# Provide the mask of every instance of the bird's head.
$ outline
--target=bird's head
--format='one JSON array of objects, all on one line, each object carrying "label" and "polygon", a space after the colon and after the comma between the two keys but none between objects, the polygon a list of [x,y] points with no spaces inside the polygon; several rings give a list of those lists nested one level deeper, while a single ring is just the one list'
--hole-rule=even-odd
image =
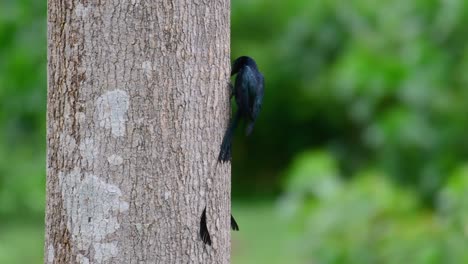
[{"label": "bird's head", "polygon": [[249,66],[255,68],[253,69],[257,69],[257,65],[254,59],[250,57],[246,56],[240,56],[242,57],[238,57],[233,63],[231,72],[231,76],[234,75],[239,72],[240,69],[245,66]]}]

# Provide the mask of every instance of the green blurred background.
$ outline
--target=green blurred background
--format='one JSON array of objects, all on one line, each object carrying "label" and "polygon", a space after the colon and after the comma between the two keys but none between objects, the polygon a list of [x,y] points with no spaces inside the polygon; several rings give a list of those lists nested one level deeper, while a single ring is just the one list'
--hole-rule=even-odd
[{"label": "green blurred background", "polygon": [[[266,78],[266,92],[264,106],[253,135],[246,139],[241,132],[235,139],[233,163],[233,211],[242,231],[233,234],[233,263],[246,264],[279,263],[468,263],[468,1],[460,0],[359,0],[349,1],[327,0],[232,0],[232,56],[249,55],[256,59]],[[42,263],[45,187],[46,34],[46,2],[29,0],[13,1],[0,1],[0,263]]]}]

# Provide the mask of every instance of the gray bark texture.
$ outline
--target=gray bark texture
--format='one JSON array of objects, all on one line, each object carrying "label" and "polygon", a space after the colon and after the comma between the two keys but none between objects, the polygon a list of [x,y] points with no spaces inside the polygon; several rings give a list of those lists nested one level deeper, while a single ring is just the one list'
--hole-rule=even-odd
[{"label": "gray bark texture", "polygon": [[[126,1],[48,0],[48,32],[47,195],[45,263],[230,263],[230,164],[217,164],[217,157],[230,112],[228,86],[230,63],[230,0],[162,0],[152,1],[130,0]],[[199,236],[200,216],[207,205],[207,219],[213,245],[205,246]]]}]

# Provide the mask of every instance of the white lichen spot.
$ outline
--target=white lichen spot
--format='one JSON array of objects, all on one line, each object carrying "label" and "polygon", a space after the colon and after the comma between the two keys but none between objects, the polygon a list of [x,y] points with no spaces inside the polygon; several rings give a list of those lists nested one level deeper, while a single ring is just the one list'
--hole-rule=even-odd
[{"label": "white lichen spot", "polygon": [[85,138],[80,144],[79,148],[80,152],[80,154],[84,160],[90,163],[92,163],[95,158],[96,158],[98,154],[98,150],[94,143],[94,140],[91,138]]},{"label": "white lichen spot", "polygon": [[78,3],[75,8],[75,12],[76,16],[80,17],[84,17],[83,18],[87,16],[89,12],[89,7],[82,5],[84,4]]},{"label": "white lichen spot", "polygon": [[114,241],[113,243],[95,243],[94,246],[95,253],[94,255],[94,259],[97,263],[101,263],[110,259],[117,256],[118,254],[118,250],[117,245]]},{"label": "white lichen spot", "polygon": [[139,234],[141,234],[143,230],[143,225],[140,223],[136,223],[135,226]]},{"label": "white lichen spot", "polygon": [[85,113],[83,112],[77,112],[75,118],[76,116],[76,120],[81,123],[85,121],[86,117]]},{"label": "white lichen spot", "polygon": [[167,200],[171,197],[171,193],[168,191],[167,190],[164,194],[164,199]]},{"label": "white lichen spot", "polygon": [[53,263],[54,261],[55,256],[55,252],[54,248],[52,244],[50,244],[48,245],[47,254],[47,263]]},{"label": "white lichen spot", "polygon": [[76,140],[68,134],[62,133],[61,132],[59,142],[61,147],[65,147],[68,149],[75,149],[76,147]]},{"label": "white lichen spot", "polygon": [[145,61],[142,63],[142,67],[143,71],[148,78],[151,78],[152,76],[152,69],[153,71],[152,65],[150,61]]},{"label": "white lichen spot", "polygon": [[107,92],[98,98],[96,102],[96,112],[95,116],[96,120],[100,127],[104,127],[106,129],[111,129],[111,134],[115,137],[125,136],[125,123],[127,119],[126,115],[129,105],[129,98],[128,94],[124,91],[120,90],[116,90]]},{"label": "white lichen spot", "polygon": [[88,258],[82,255],[83,254],[78,254],[77,257],[77,262],[80,264],[88,264],[90,263]]},{"label": "white lichen spot", "polygon": [[61,188],[61,193],[64,200],[67,220],[67,227],[78,250],[88,250],[90,246],[99,243],[109,235],[117,231],[121,227],[116,216],[128,210],[129,204],[123,200],[121,190],[116,186],[105,182],[93,174],[86,173],[82,173],[79,168],[76,168],[68,173],[59,172],[59,180]]},{"label": "white lichen spot", "polygon": [[121,156],[117,155],[112,155],[107,158],[107,159],[110,164],[115,166],[119,165],[123,163],[123,158]]}]

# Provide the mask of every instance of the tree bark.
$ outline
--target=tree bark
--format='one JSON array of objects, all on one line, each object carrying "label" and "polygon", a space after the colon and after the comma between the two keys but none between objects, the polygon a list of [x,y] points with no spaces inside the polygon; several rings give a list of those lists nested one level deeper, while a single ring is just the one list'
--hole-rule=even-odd
[{"label": "tree bark", "polygon": [[[228,86],[230,63],[230,4],[229,0],[201,1],[166,0],[152,1],[131,0],[127,1],[48,0],[48,112],[47,195],[45,263],[230,263],[230,165],[217,163],[217,156],[230,111]],[[207,205],[207,222],[213,243],[211,247],[203,244],[198,236],[201,213]]]}]

